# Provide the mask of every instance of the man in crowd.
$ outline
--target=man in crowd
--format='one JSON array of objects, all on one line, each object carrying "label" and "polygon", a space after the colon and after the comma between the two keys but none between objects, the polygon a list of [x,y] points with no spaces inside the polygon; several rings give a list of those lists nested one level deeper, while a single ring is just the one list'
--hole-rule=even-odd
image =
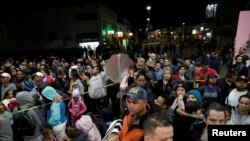
[{"label": "man in crowd", "polygon": [[211,125],[225,125],[226,123],[226,116],[225,107],[217,103],[212,103],[207,109],[205,113],[203,121],[199,121],[194,123],[193,124],[191,127],[191,133],[192,141],[207,141],[208,139],[208,126]]},{"label": "man in crowd", "polygon": [[123,123],[121,131],[117,134],[113,134],[109,135],[108,140],[109,141],[141,141],[141,140],[143,137],[143,130],[142,126],[144,121],[146,117],[149,112],[149,108],[147,98],[147,94],[145,90],[143,88],[136,86],[137,87],[132,87],[129,91],[124,97],[125,99],[126,97],[126,103],[128,108],[128,112],[123,119]]},{"label": "man in crowd", "polygon": [[168,121],[163,114],[157,113],[148,116],[144,122],[143,127],[144,137],[144,141],[173,141],[174,132],[173,127]]}]

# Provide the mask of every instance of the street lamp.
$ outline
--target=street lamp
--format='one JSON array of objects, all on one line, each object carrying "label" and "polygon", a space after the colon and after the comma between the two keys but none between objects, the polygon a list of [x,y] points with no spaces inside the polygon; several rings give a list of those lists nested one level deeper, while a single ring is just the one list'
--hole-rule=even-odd
[{"label": "street lamp", "polygon": [[150,20],[151,20],[151,14],[150,16],[151,6],[149,5],[147,5],[146,8],[148,14],[148,18],[146,19],[147,21],[147,26],[146,31],[148,32],[149,38],[150,40],[151,36],[150,38],[151,35],[150,34],[152,27]]},{"label": "street lamp", "polygon": [[146,7],[147,11],[150,11],[151,10],[151,6],[149,5]]},{"label": "street lamp", "polygon": [[146,9],[148,13],[147,17],[149,17],[147,19],[149,27],[148,25],[148,29],[150,29],[149,25],[150,26],[151,13],[150,15],[151,7],[149,4],[147,7],[146,5]]},{"label": "street lamp", "polygon": [[182,34],[182,39],[184,43],[185,35],[185,22],[183,22],[182,25],[183,25]]}]

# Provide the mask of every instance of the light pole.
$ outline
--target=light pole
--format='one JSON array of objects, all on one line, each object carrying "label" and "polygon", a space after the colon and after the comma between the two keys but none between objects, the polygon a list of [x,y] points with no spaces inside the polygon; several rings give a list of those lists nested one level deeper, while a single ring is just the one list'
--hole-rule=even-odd
[{"label": "light pole", "polygon": [[147,29],[146,30],[149,34],[148,35],[150,40],[151,36],[150,34],[151,30],[152,26],[150,21],[151,19],[150,10],[151,12],[151,7],[149,4],[147,7],[146,5],[146,9],[148,14],[147,16],[148,16],[146,20],[147,20]]},{"label": "light pole", "polygon": [[185,37],[185,22],[183,22],[182,25],[183,25],[182,34],[182,40],[184,43]]}]

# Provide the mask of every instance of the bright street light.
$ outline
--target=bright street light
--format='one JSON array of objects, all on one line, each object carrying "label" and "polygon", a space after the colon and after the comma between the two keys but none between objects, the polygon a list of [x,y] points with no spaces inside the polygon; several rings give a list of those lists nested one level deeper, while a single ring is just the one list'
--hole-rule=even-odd
[{"label": "bright street light", "polygon": [[148,12],[149,11],[151,10],[151,6],[147,6],[146,8]]}]

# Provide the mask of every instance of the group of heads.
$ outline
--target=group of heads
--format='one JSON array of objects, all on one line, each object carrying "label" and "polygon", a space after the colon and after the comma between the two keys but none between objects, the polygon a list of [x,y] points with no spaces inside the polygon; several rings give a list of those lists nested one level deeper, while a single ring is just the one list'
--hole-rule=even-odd
[{"label": "group of heads", "polygon": [[202,102],[202,97],[200,92],[198,92],[200,91],[196,89],[192,89],[188,91],[188,87],[186,83],[183,81],[178,81],[180,82],[176,82],[173,87],[173,88],[175,91],[175,93],[174,93],[177,98],[178,96],[182,95],[182,97],[186,97],[187,99],[187,101],[196,101],[200,103]]}]

